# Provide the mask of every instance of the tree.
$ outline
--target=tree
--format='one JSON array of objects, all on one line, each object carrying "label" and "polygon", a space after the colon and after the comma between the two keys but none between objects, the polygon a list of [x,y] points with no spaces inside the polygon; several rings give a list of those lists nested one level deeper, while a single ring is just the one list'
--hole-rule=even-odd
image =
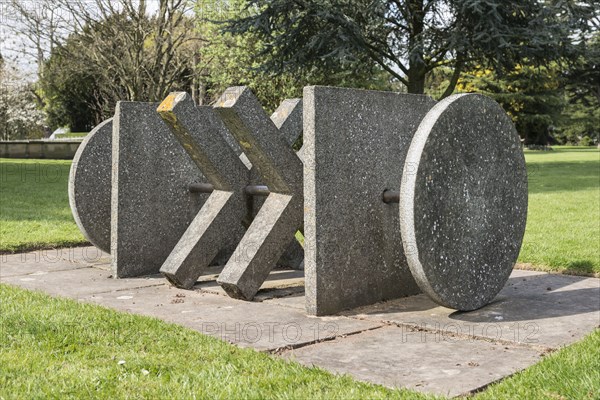
[{"label": "tree", "polygon": [[108,99],[103,96],[101,87],[102,75],[98,69],[88,65],[83,66],[79,63],[73,62],[69,54],[79,49],[79,44],[74,34],[62,45],[56,46],[51,55],[44,65],[44,73],[41,77],[38,84],[45,100],[45,111],[47,115],[47,122],[51,129],[65,126],[69,126],[72,131],[82,132],[90,130],[113,112],[114,105]]},{"label": "tree", "polygon": [[561,123],[561,134],[566,143],[577,144],[584,140],[589,143],[598,143],[600,136],[600,31],[600,22],[598,19],[589,21],[595,24],[596,31],[587,39],[580,43],[583,48],[582,55],[566,70],[563,78],[566,83],[565,89],[568,102]]},{"label": "tree", "polygon": [[357,61],[347,62],[342,60],[330,59],[312,63],[306,63],[292,71],[268,71],[259,67],[274,60],[273,54],[267,51],[266,42],[253,32],[234,35],[228,32],[221,32],[222,23],[234,17],[241,17],[254,11],[247,9],[248,0],[232,0],[226,1],[199,2],[196,12],[198,17],[198,27],[200,35],[205,41],[200,51],[202,81],[204,85],[206,102],[214,101],[229,86],[245,85],[250,87],[268,111],[273,111],[283,98],[302,97],[302,87],[310,84],[330,85],[350,87],[360,87],[372,89],[385,89],[390,87],[389,81],[381,69],[371,60],[365,57]]},{"label": "tree", "polygon": [[69,53],[75,62],[90,64],[102,72],[103,89],[108,98],[135,101],[161,101],[170,91],[178,89],[189,89],[194,66],[192,54],[194,43],[200,39],[193,35],[193,21],[185,15],[189,10],[186,0],[159,0],[156,11],[152,12],[148,9],[147,0],[121,0],[116,2],[108,0],[93,0],[90,7],[90,0],[57,0],[62,7],[76,17],[76,39],[80,45],[78,50]]},{"label": "tree", "polygon": [[[46,62],[48,57],[44,56],[43,66],[53,68],[47,78],[41,71],[38,75],[48,93],[42,92],[43,101],[52,102],[59,99],[59,104],[46,104],[54,123],[67,120],[78,125],[98,122],[98,113],[105,119],[112,114],[116,102],[120,100],[139,101],[161,101],[171,91],[184,90],[196,93],[194,80],[197,49],[200,40],[194,33],[194,22],[189,16],[191,10],[188,0],[160,0],[154,3],[143,0],[51,0],[41,0],[40,4],[49,5],[60,12],[52,13],[53,21],[48,21],[25,6],[29,2],[22,0],[10,0],[25,32],[33,32],[41,37],[33,46],[49,53],[53,62]],[[92,108],[92,117],[88,116],[88,122],[79,122],[83,116],[63,115],[68,109],[72,114],[82,103]],[[62,28],[51,35],[45,33],[56,24]],[[86,94],[84,88],[94,89],[92,93]],[[72,95],[84,97],[69,100]],[[74,83],[76,87],[68,87]]]},{"label": "tree", "polygon": [[226,28],[231,33],[253,32],[266,42],[265,52],[276,56],[263,67],[275,70],[295,69],[311,62],[330,59],[355,60],[363,55],[369,57],[394,78],[406,86],[410,93],[423,94],[427,75],[439,67],[452,66],[453,74],[442,98],[452,93],[461,73],[471,65],[479,65],[509,71],[524,58],[531,63],[540,64],[569,55],[573,48],[570,35],[575,26],[585,30],[585,18],[596,11],[595,2],[517,0],[250,0],[248,8],[257,11],[230,21]]},{"label": "tree", "polygon": [[40,110],[32,90],[31,84],[27,82],[19,75],[14,67],[5,62],[0,55],[0,136],[1,140],[9,140],[39,138],[44,136],[44,128],[43,124],[45,116]]},{"label": "tree", "polygon": [[38,0],[34,1],[18,0],[9,0],[4,3],[6,15],[5,29],[15,38],[7,46],[14,58],[23,59],[33,59],[37,67],[38,76],[43,76],[43,69],[45,61],[58,41],[69,32],[68,26],[54,0]]},{"label": "tree", "polygon": [[519,134],[524,141],[525,145],[548,145],[552,138],[551,133],[561,119],[561,112],[565,104],[564,94],[561,84],[560,69],[555,63],[548,66],[538,67],[526,64],[516,66],[512,72],[501,76],[489,69],[482,69],[466,72],[457,84],[457,90],[461,92],[476,92],[488,95],[496,100],[511,117]]}]

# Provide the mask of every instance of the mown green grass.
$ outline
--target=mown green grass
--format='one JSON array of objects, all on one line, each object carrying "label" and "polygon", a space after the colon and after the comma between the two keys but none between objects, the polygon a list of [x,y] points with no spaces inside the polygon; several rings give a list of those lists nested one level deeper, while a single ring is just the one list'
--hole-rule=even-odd
[{"label": "mown green grass", "polygon": [[88,133],[89,132],[70,132],[68,133],[58,134],[56,135],[58,139],[77,138],[81,138],[85,137]]},{"label": "mown green grass", "polygon": [[582,341],[547,356],[539,363],[497,384],[491,386],[475,398],[479,400],[490,399],[553,399],[557,400],[578,399],[600,400],[600,330],[595,330]]},{"label": "mown green grass", "polygon": [[0,399],[54,398],[58,399],[117,398],[150,399],[157,398],[173,399],[186,398],[262,399],[266,398],[293,399],[321,398],[326,399],[422,399],[431,397],[404,390],[395,390],[356,381],[347,376],[336,376],[317,368],[309,368],[248,349],[243,349],[188,329],[151,318],[117,312],[97,306],[0,285]]},{"label": "mown green grass", "polygon": [[16,251],[37,248],[44,248],[75,245],[87,242],[75,224],[68,204],[67,181],[71,162],[67,160],[32,160],[0,159],[0,251]]},{"label": "mown green grass", "polygon": [[525,151],[529,180],[529,208],[526,232],[522,249],[519,258],[519,262],[532,264],[537,269],[560,272],[585,274],[600,273],[600,153],[597,149],[581,148],[563,148],[555,147],[553,151],[544,152],[534,151]]},{"label": "mown green grass", "polygon": [[[191,330],[152,318],[116,312],[102,307],[49,296],[0,284],[0,399],[41,398],[197,398],[352,399],[420,399],[432,397],[405,390],[396,390],[358,382],[347,376],[336,376],[317,368],[309,368],[248,349],[242,349]],[[600,399],[600,331],[596,330],[582,341],[545,357],[540,363],[492,386],[475,397],[484,399]]]}]

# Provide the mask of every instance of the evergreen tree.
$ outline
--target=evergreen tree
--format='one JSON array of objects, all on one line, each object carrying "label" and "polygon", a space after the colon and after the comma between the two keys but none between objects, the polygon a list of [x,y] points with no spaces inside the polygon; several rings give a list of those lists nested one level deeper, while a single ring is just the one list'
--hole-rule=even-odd
[{"label": "evergreen tree", "polygon": [[547,145],[553,141],[553,133],[560,119],[561,113],[565,105],[565,98],[561,87],[560,70],[556,64],[551,64],[547,67],[538,67],[530,65],[517,65],[513,71],[501,76],[489,69],[480,69],[466,73],[458,82],[457,90],[461,92],[476,92],[486,94],[498,101],[511,117],[525,145]]},{"label": "evergreen tree", "polygon": [[229,32],[220,33],[223,23],[232,18],[243,18],[254,14],[247,0],[201,2],[196,10],[200,35],[206,41],[200,50],[202,78],[205,90],[204,97],[207,102],[214,101],[227,87],[242,85],[250,87],[268,111],[273,111],[283,98],[302,97],[302,87],[309,85],[329,85],[347,87],[359,87],[373,89],[387,89],[391,87],[386,75],[380,67],[366,57],[353,61],[328,58],[308,62],[292,70],[267,70],[259,67],[275,62],[276,57],[270,52],[266,40],[252,31],[235,35]]},{"label": "evergreen tree", "polygon": [[461,73],[470,66],[477,65],[508,71],[525,59],[535,65],[544,65],[549,61],[571,56],[576,49],[572,44],[571,34],[576,27],[581,30],[587,29],[586,21],[589,15],[597,13],[597,2],[522,0],[314,0],[291,1],[284,0],[250,0],[247,9],[249,13],[230,20],[226,30],[235,33],[253,33],[263,40],[265,45],[263,53],[273,55],[262,65],[265,69],[276,71],[300,69],[312,63],[333,59],[353,62],[367,56],[399,82],[405,85],[410,93],[424,93],[427,75],[438,68],[451,66],[453,74],[442,97],[452,94]]}]

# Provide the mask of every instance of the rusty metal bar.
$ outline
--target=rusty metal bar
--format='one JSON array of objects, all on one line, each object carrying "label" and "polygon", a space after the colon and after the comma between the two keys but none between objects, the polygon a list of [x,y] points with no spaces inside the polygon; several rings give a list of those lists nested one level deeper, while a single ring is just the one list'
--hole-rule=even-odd
[{"label": "rusty metal bar", "polygon": [[[253,196],[269,196],[270,192],[268,187],[263,185],[249,185],[244,188],[244,192],[248,195]],[[211,193],[214,189],[214,185],[207,183],[194,183],[189,185],[189,191],[193,193]]]},{"label": "rusty metal bar", "polygon": [[263,185],[247,185],[244,190],[246,194],[253,196],[267,196],[271,193],[270,192],[268,187]]},{"label": "rusty metal bar", "polygon": [[[270,192],[268,187],[263,185],[249,185],[244,188],[245,193],[250,196],[268,196]],[[194,183],[189,185],[189,191],[193,193],[211,193],[214,189],[214,185],[207,183]],[[385,190],[382,195],[382,199],[384,203],[399,203],[399,199],[400,195],[399,191]]]},{"label": "rusty metal bar", "polygon": [[212,193],[214,189],[214,185],[207,183],[194,183],[189,185],[189,191],[193,193]]},{"label": "rusty metal bar", "polygon": [[400,196],[400,192],[399,191],[385,190],[382,195],[382,199],[384,203],[399,203]]}]

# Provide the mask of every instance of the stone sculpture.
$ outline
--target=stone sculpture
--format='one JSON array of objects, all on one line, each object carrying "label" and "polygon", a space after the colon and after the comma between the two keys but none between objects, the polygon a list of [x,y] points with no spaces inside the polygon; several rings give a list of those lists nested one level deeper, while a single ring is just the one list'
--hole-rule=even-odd
[{"label": "stone sculpture", "polygon": [[[440,305],[464,311],[482,307],[493,299],[505,283],[516,260],[524,234],[527,206],[527,180],[520,142],[510,119],[497,103],[482,95],[454,95],[437,103],[427,96],[317,86],[304,88],[304,100],[288,100],[269,118],[249,88],[241,87],[228,88],[213,107],[195,105],[186,93],[173,93],[160,104],[119,102],[115,117],[98,126],[80,148],[72,168],[68,191],[76,222],[90,241],[106,251],[109,242],[116,278],[161,272],[174,284],[190,289],[204,270],[216,258],[226,264],[217,281],[230,296],[251,301],[276,263],[291,262],[297,268],[304,253],[294,237],[297,231],[304,231],[306,309],[309,314],[324,315],[385,300],[424,292]],[[290,147],[303,130],[302,160]]]}]

